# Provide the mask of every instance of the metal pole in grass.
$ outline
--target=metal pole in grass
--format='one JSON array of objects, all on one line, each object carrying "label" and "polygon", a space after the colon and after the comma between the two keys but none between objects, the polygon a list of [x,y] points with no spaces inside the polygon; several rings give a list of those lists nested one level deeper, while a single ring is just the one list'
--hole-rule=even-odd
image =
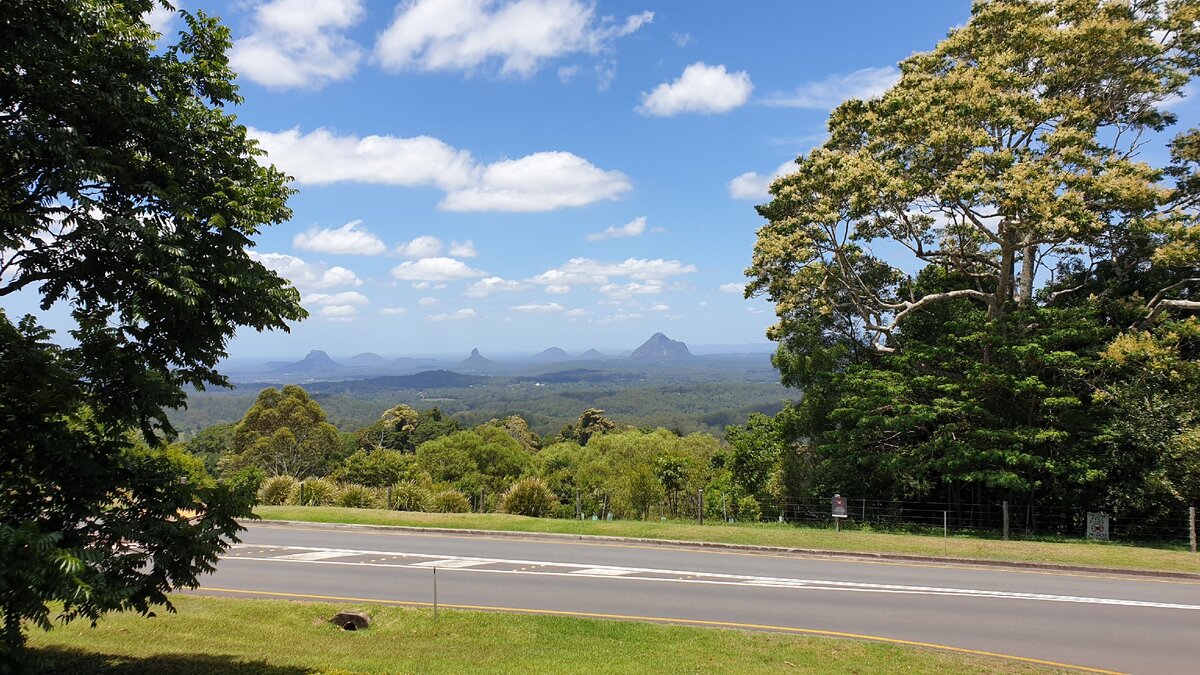
[{"label": "metal pole in grass", "polygon": [[1196,507],[1189,507],[1189,523],[1190,545],[1191,551],[1194,555],[1197,551],[1197,540],[1196,517]]},{"label": "metal pole in grass", "polygon": [[943,513],[944,546],[944,555],[948,555],[948,512],[944,510]]},{"label": "metal pole in grass", "polygon": [[437,623],[438,619],[438,602],[437,583],[436,574],[437,568],[433,565],[433,600],[434,622]]}]

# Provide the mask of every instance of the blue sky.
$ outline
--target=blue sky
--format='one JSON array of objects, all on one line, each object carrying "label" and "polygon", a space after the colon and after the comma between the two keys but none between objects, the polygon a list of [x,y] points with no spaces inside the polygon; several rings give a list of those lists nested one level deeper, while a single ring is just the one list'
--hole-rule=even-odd
[{"label": "blue sky", "polygon": [[[969,16],[968,0],[837,2],[588,2],[584,0],[414,0],[274,0],[270,2],[182,0],[185,8],[221,16],[234,34],[232,59],[246,103],[235,111],[283,170],[296,177],[293,221],[263,232],[254,254],[296,283],[312,316],[289,333],[239,334],[229,350],[234,357],[291,356],[319,347],[337,355],[369,351],[390,355],[465,351],[536,351],[554,344],[575,352],[591,347],[633,347],[657,330],[696,345],[765,342],[764,329],[774,321],[769,303],[742,299],[740,288],[760,221],[752,206],[764,200],[766,182],[782,165],[822,140],[827,112],[844,97],[876,95],[895,79],[895,62],[929,47]],[[180,26],[160,14],[153,19],[169,33]]]}]

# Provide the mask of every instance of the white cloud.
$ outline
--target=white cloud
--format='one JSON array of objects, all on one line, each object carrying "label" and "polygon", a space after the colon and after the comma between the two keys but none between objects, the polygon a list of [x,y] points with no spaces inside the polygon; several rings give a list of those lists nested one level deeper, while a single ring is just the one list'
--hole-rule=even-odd
[{"label": "white cloud", "polygon": [[429,235],[425,235],[414,238],[411,242],[403,242],[397,245],[396,252],[403,257],[414,258],[429,258],[434,257],[440,254],[443,246],[442,241],[436,237]]},{"label": "white cloud", "polygon": [[742,283],[727,283],[719,286],[718,290],[723,293],[736,294],[740,295],[744,294],[745,285]]},{"label": "white cloud", "polygon": [[404,315],[408,312],[405,308],[399,307],[387,307],[379,309],[379,314],[385,316],[397,316]]},{"label": "white cloud", "polygon": [[572,258],[565,264],[542,273],[532,278],[530,282],[542,285],[559,287],[579,285],[590,285],[597,286],[608,284],[611,277],[625,277],[639,281],[660,281],[669,277],[695,272],[695,266],[674,260],[630,258],[620,263],[606,263],[584,258]]},{"label": "white cloud", "polygon": [[603,323],[628,320],[643,318],[643,314],[636,312],[629,312],[619,311],[600,320]]},{"label": "white cloud", "polygon": [[326,306],[333,305],[364,305],[369,303],[369,299],[365,296],[355,291],[348,291],[332,294],[315,293],[307,295],[302,298],[302,302],[305,304]]},{"label": "white cloud", "polygon": [[773,173],[766,175],[755,172],[746,172],[732,179],[727,185],[730,196],[735,199],[744,199],[757,200],[769,198],[769,186],[778,178],[793,173],[796,169],[796,163],[791,160],[779,166]]},{"label": "white cloud", "polygon": [[821,80],[804,83],[791,93],[779,92],[772,93],[763,102],[767,106],[805,108],[828,110],[836,107],[849,98],[868,99],[879,97],[899,81],[900,77],[899,70],[892,66],[873,68],[865,68],[843,75],[831,75]]},{"label": "white cloud", "polygon": [[570,292],[570,286],[564,285],[550,284],[552,285],[547,285],[544,289],[546,293],[555,294],[566,294]]},{"label": "white cloud", "polygon": [[411,283],[412,288],[419,290],[438,290],[446,288],[448,286],[443,283],[433,283],[426,281]]},{"label": "white cloud", "polygon": [[464,262],[450,258],[438,257],[420,259],[414,262],[405,262],[393,268],[392,273],[393,277],[399,280],[412,281],[452,281],[487,276],[486,272],[468,267]]},{"label": "white cloud", "polygon": [[460,243],[456,241],[452,241],[449,248],[449,255],[456,257],[463,257],[470,258],[478,256],[478,252],[472,241],[468,239],[464,242]]},{"label": "white cloud", "polygon": [[267,160],[304,185],[323,185],[346,181],[409,187],[434,187],[445,193],[438,208],[451,211],[541,212],[615,199],[633,188],[627,176],[619,171],[601,169],[570,152],[538,152],[516,159],[507,159],[480,165],[467,150],[458,150],[433,137],[340,136],[325,128],[302,134],[297,128],[278,132],[248,131],[268,154]]},{"label": "white cloud", "polygon": [[635,219],[621,226],[611,226],[601,232],[587,234],[585,238],[589,241],[596,241],[611,238],[618,238],[639,236],[645,231],[646,221],[646,216],[635,218]]},{"label": "white cloud", "polygon": [[315,225],[294,237],[293,246],[298,249],[334,254],[377,255],[387,250],[385,244],[378,238],[364,229],[358,229],[362,221],[355,220],[335,229],[318,229]]},{"label": "white cloud", "polygon": [[650,310],[658,312],[666,312],[670,310],[669,306],[665,304],[656,304],[652,306],[651,305]]},{"label": "white cloud", "polygon": [[313,289],[323,289],[341,286],[359,286],[363,283],[352,270],[338,266],[331,267],[323,263],[308,263],[297,257],[285,254],[248,251],[248,256],[287,279],[300,290]]},{"label": "white cloud", "polygon": [[359,314],[357,308],[351,305],[328,305],[322,307],[315,315],[317,318],[329,321],[340,322],[349,322]]},{"label": "white cloud", "polygon": [[580,68],[577,64],[570,66],[562,66],[557,69],[557,75],[560,81],[564,84],[569,83],[580,72]]},{"label": "white cloud", "polygon": [[558,313],[564,311],[564,306],[558,303],[551,303],[541,304],[528,304],[511,307],[513,311],[525,313]]},{"label": "white cloud", "polygon": [[625,284],[607,284],[600,286],[597,290],[612,300],[625,300],[629,299],[635,295],[657,294],[663,292],[664,288],[660,281],[652,281],[647,283],[632,282]]},{"label": "white cloud", "polygon": [[693,36],[689,33],[684,33],[672,32],[670,38],[678,47],[683,48],[695,42]]},{"label": "white cloud", "polygon": [[354,73],[362,57],[362,48],[344,35],[346,30],[360,21],[364,14],[360,0],[273,0],[256,7],[254,28],[249,35],[236,41],[230,52],[230,64],[239,75],[259,84],[276,89],[299,88],[317,89],[330,82],[346,79]]},{"label": "white cloud", "polygon": [[574,309],[567,310],[564,315],[571,318],[580,318],[585,317],[591,315],[591,312],[583,309],[577,308],[572,308]]},{"label": "white cloud", "polygon": [[477,317],[477,312],[473,309],[468,308],[458,310],[452,313],[435,314],[426,316],[425,320],[434,322],[443,321],[459,320],[472,319]]},{"label": "white cloud", "polygon": [[474,283],[466,290],[465,295],[469,297],[478,298],[486,297],[495,292],[509,292],[527,289],[529,286],[518,281],[508,280],[495,276],[482,279]]},{"label": "white cloud", "polygon": [[632,188],[627,176],[619,171],[605,171],[569,152],[539,152],[518,159],[497,161],[483,168],[476,184],[448,193],[438,207],[452,211],[490,211],[523,212],[551,211],[559,208],[583,206],[597,201],[615,199]]},{"label": "white cloud", "polygon": [[178,0],[173,0],[174,9],[168,9],[160,5],[155,4],[152,9],[144,14],[142,18],[148,23],[151,29],[161,34],[165,40],[171,41],[175,37],[172,33],[174,28],[175,22],[178,17],[178,10],[183,9],[183,4]]},{"label": "white cloud", "polygon": [[517,0],[500,4],[491,0],[414,0],[398,5],[394,20],[380,36],[375,49],[376,58],[384,68],[391,70],[454,71],[476,72],[497,65],[500,75],[530,77],[547,61],[575,53],[599,54],[611,49],[612,42],[639,29],[653,19],[652,11],[630,16],[620,25],[608,16],[597,20],[593,3],[580,0]]},{"label": "white cloud", "polygon": [[419,306],[426,307],[435,306],[440,304],[440,300],[435,297],[426,296],[421,298],[417,301]]},{"label": "white cloud", "polygon": [[651,93],[643,93],[642,104],[636,109],[639,113],[652,116],[668,117],[687,112],[706,114],[724,113],[746,104],[754,87],[746,71],[728,73],[724,65],[709,66],[701,61],[688,66],[675,82],[659,84]]}]

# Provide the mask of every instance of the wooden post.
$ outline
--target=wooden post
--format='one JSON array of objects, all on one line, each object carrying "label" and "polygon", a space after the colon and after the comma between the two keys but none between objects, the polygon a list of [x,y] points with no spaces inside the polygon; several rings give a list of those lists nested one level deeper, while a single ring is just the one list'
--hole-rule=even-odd
[{"label": "wooden post", "polygon": [[726,523],[729,521],[727,507],[727,503],[726,496],[722,493],[722,508],[723,518]]},{"label": "wooden post", "polygon": [[704,510],[704,505],[703,488],[698,489],[698,524],[703,526]]},{"label": "wooden post", "polygon": [[866,521],[866,501],[865,496],[862,500],[862,521],[865,525]]},{"label": "wooden post", "polygon": [[583,520],[583,517],[581,509],[581,502],[580,491],[576,489],[575,500],[575,505],[576,515],[578,520]]},{"label": "wooden post", "polygon": [[438,595],[437,591],[436,566],[433,566],[433,598],[434,620],[436,624],[438,618]]},{"label": "wooden post", "polygon": [[393,505],[393,486],[389,484],[387,487],[387,509],[392,511]]},{"label": "wooden post", "polygon": [[1197,552],[1197,540],[1196,517],[1196,507],[1189,507],[1189,520],[1190,542],[1190,549],[1193,554]]},{"label": "wooden post", "polygon": [[299,505],[305,505],[304,494],[304,483],[302,480],[299,484]]},{"label": "wooden post", "polygon": [[1003,540],[1009,540],[1010,529],[1009,528],[1009,508],[1008,501],[1006,500],[1002,502],[1003,518]]}]

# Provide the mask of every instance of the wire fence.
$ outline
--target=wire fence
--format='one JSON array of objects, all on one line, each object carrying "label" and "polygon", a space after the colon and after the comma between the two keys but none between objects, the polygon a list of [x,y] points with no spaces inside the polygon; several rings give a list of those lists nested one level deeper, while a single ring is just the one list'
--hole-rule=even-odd
[{"label": "wire fence", "polygon": [[612,513],[605,501],[593,502],[593,509],[579,509],[575,517],[598,519],[687,520],[709,524],[724,522],[776,522],[817,527],[956,534],[1001,539],[1083,539],[1148,542],[1152,541],[1190,545],[1196,538],[1195,509],[1186,507],[1159,513],[1119,513],[1100,508],[1094,509],[1023,504],[926,502],[877,499],[843,496],[844,517],[834,517],[833,496],[808,500],[735,499],[721,494],[708,496],[697,494],[659,503],[645,504],[638,510]]}]

